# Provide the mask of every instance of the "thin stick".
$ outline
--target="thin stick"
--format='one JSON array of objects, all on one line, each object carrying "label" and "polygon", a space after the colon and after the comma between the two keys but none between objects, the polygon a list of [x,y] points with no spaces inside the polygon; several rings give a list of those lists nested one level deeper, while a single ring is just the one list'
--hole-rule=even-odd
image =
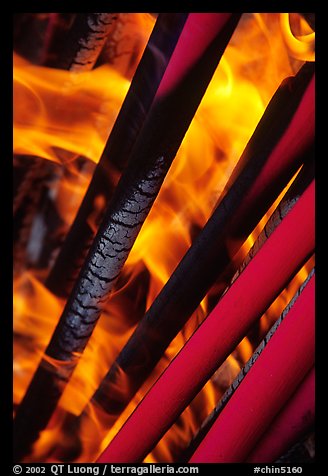
[{"label": "thin stick", "polygon": [[145,219],[159,191],[160,187],[181,143],[224,50],[241,15],[224,14],[190,14],[161,82],[157,92],[158,99],[153,105],[133,150],[129,165],[122,177],[72,292],[40,364],[17,412],[15,419],[15,456],[19,459],[29,447],[49,420],[64,389],[93,331],[103,307]]},{"label": "thin stick", "polygon": [[288,213],[295,205],[302,194],[310,184],[314,178],[314,160],[311,160],[314,156],[311,151],[309,159],[302,167],[292,184],[270,217],[241,264],[232,279],[230,285],[235,281],[253,258],[258,252],[266,241]]},{"label": "thin stick", "polygon": [[100,458],[99,462],[126,462],[134,463],[142,461],[199,391],[214,372],[224,361],[237,345],[254,323],[263,313],[313,252],[314,246],[314,183],[312,182],[294,207],[288,214],[235,282],[153,386],[111,442]]},{"label": "thin stick", "polygon": [[[197,433],[191,441],[183,456],[183,461],[188,461],[192,454],[194,453],[221,413],[253,366],[266,346],[301,294],[303,290],[314,274],[314,268],[308,276],[272,327],[258,346],[249,360],[241,370],[235,379],[226,391],[214,409],[205,420]],[[308,410],[309,403],[311,408],[311,403],[305,396],[303,390],[299,392],[302,398],[297,397],[295,403],[291,403],[290,408],[286,405],[286,412],[284,412],[284,418],[277,417],[277,427],[271,427],[272,431],[268,430],[268,437],[269,445],[264,443],[263,453],[267,449],[271,451],[274,446],[270,438],[270,434],[275,442],[275,446],[280,443],[284,448],[284,443],[291,438],[290,433],[297,428],[291,422],[299,419],[299,412],[303,415],[307,412],[302,410],[304,404]],[[280,434],[279,426],[283,420],[282,425],[286,424],[285,430],[290,430],[284,432],[283,438]],[[309,394],[308,390],[312,388],[311,385],[306,385],[306,396]],[[282,453],[277,453],[276,458]],[[261,454],[257,451],[257,455]],[[261,447],[261,443],[258,445]]]},{"label": "thin stick", "polygon": [[314,320],[315,316],[314,305],[315,277],[313,276],[264,350],[220,415],[190,460],[191,463],[200,462],[243,462],[278,413],[288,400],[314,363]]},{"label": "thin stick", "polygon": [[76,216],[46,281],[47,288],[59,296],[66,296],[72,287],[88,250],[95,235],[95,231],[90,225],[89,217],[95,214],[94,203],[104,203],[96,218],[96,225],[99,225],[105,209],[111,198],[117,183],[114,177],[119,177],[126,166],[132,149],[146,118],[154,97],[189,14],[181,13],[164,13],[159,15],[142,57],[135,73],[130,87],[121,108],[82,202]]},{"label": "thin stick", "polygon": [[[42,66],[50,66],[78,72],[87,71],[92,69],[106,40],[117,14],[107,13],[88,13],[68,14],[50,13],[49,22],[45,37],[45,51],[40,59]],[[32,202],[31,197],[33,197],[33,206],[28,209],[29,214],[28,219],[24,217],[23,224],[19,219],[14,223],[17,229],[21,227],[19,237],[24,236],[16,243],[14,255],[16,270],[20,261],[26,261],[26,246],[31,237],[31,228],[36,214],[41,206],[39,201],[45,197],[41,192],[46,189],[45,182],[40,180],[48,174],[48,166],[47,161],[39,159],[36,166],[31,166],[23,177],[14,200],[14,215],[22,204]]]},{"label": "thin stick", "polygon": [[307,84],[312,75],[305,67],[295,78],[288,81],[279,89],[273,98],[240,160],[231,180],[218,205],[209,220],[143,318],[115,361],[93,397],[92,402],[99,406],[114,418],[124,409],[138,389],[150,374],[173,339],[181,329],[213,283],[224,273],[232,258],[305,158],[312,157],[313,150],[311,144],[313,136],[314,106],[314,83]]},{"label": "thin stick", "polygon": [[314,426],[315,412],[315,372],[313,368],[305,378],[295,393],[272,423],[267,431],[261,438],[259,442],[255,448],[247,458],[246,462],[251,463],[262,463],[273,462],[286,453],[288,449],[301,440]]},{"label": "thin stick", "polygon": [[[45,56],[43,64],[49,67],[53,67],[76,72],[91,70],[96,62],[101,51],[113,26],[117,19],[119,14],[115,13],[76,13],[68,31],[59,36],[54,34],[50,36],[47,42]],[[59,14],[53,14],[51,26],[55,33],[57,24],[61,19]]]}]

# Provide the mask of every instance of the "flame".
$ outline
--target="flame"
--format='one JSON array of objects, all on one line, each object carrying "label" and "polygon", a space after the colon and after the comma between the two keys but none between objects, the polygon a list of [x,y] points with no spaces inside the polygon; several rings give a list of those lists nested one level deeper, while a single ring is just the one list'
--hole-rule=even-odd
[{"label": "flame", "polygon": [[39,279],[30,272],[24,272],[21,276],[16,279],[13,286],[14,300],[13,310],[15,318],[14,323],[15,340],[14,341],[14,400],[17,404],[22,398],[34,371],[42,355],[54,329],[56,321],[62,310],[63,304],[45,288]]},{"label": "flame", "polygon": [[[78,462],[93,461],[113,437],[154,382],[208,313],[208,296],[204,299],[184,328],[173,341],[151,376],[114,424],[101,411],[90,404],[90,398],[118,353],[191,244],[194,235],[206,222],[235,165],[276,89],[285,77],[296,73],[313,49],[311,34],[300,19],[301,29],[296,41],[307,46],[296,51],[286,26],[286,14],[244,14],[230,42],[188,131],[156,201],[129,256],[117,286],[63,395],[50,423],[35,445],[27,461],[60,461],[72,459]],[[68,227],[72,222],[129,86],[129,78],[124,72],[130,55],[124,56],[124,64],[115,61],[98,67],[90,72],[77,74],[33,65],[14,53],[14,154],[34,155],[56,163],[56,167],[65,170],[50,193],[54,196],[57,213]],[[14,333],[14,402],[19,404],[65,304],[46,290],[43,283],[47,272],[29,268],[16,278],[14,284]],[[144,462],[174,462],[252,353],[256,343],[246,336]],[[284,305],[313,265],[308,263],[260,320],[258,333],[261,337],[280,313]],[[269,211],[243,246],[242,255],[248,251],[268,218]],[[136,57],[141,55],[154,21],[148,14],[143,24],[145,32]],[[74,419],[86,406],[89,417],[77,425]],[[86,168],[81,171],[76,162],[77,155],[86,158]]]},{"label": "flame", "polygon": [[280,16],[281,26],[283,34],[283,37],[290,52],[293,57],[299,59],[309,61],[315,61],[315,34],[310,28],[308,24],[299,16],[296,17],[299,23],[299,29],[303,34],[296,35],[292,32],[291,23],[291,15],[287,13],[281,13]]},{"label": "flame", "polygon": [[14,54],[14,113],[14,153],[34,155],[57,162],[63,161],[58,150],[71,152],[72,156],[80,155],[97,162],[100,157],[105,142],[129,87],[129,82],[120,75],[108,65],[101,66],[93,71],[79,74],[32,65],[18,56]]}]

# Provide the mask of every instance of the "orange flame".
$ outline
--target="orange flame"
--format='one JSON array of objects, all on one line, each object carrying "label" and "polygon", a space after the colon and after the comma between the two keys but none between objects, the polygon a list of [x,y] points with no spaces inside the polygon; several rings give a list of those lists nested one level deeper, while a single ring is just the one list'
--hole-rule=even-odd
[{"label": "orange flame", "polygon": [[[119,282],[61,399],[52,420],[37,442],[27,461],[60,461],[66,453],[77,462],[95,461],[101,449],[110,441],[149,388],[195,330],[207,313],[206,297],[185,327],[173,341],[152,375],[112,427],[101,412],[89,404],[90,398],[137,323],[163,286],[191,244],[194,231],[205,224],[228,178],[276,89],[285,77],[296,73],[314,48],[307,35],[312,35],[304,26],[295,43],[290,37],[283,14],[265,13],[261,14],[244,14],[218,67],[147,220],[131,252]],[[56,190],[56,204],[58,212],[67,225],[71,223],[91,177],[92,166],[82,178],[75,165],[74,158],[79,154],[94,163],[98,161],[129,85],[120,65],[103,65],[88,73],[74,74],[33,65],[14,54],[14,153],[41,156],[73,171],[69,179],[63,177]],[[14,402],[19,404],[63,308],[63,303],[43,287],[43,277],[31,268],[14,281],[15,338],[14,347]],[[246,336],[145,461],[171,462],[175,460],[252,353],[254,347]],[[308,264],[262,318],[260,328],[262,335],[281,312],[282,307],[309,270]],[[65,432],[65,426],[88,405],[90,418],[82,422],[80,427]],[[247,252],[266,220],[266,215],[243,248],[243,253]],[[144,24],[146,40],[155,21],[148,15]]]},{"label": "orange flame", "polygon": [[310,28],[306,21],[302,17],[298,16],[297,17],[301,34],[295,36],[291,27],[291,15],[287,13],[282,13],[280,17],[282,31],[283,33],[283,37],[290,52],[291,56],[298,59],[309,61],[315,61],[315,34]]},{"label": "orange flame", "polygon": [[31,64],[14,54],[14,153],[34,155],[58,162],[62,160],[56,151],[61,150],[72,153],[73,157],[77,155],[83,156],[97,162],[102,152],[105,141],[109,133],[129,86],[128,82],[107,64],[90,72],[77,74],[49,68],[42,68]]}]

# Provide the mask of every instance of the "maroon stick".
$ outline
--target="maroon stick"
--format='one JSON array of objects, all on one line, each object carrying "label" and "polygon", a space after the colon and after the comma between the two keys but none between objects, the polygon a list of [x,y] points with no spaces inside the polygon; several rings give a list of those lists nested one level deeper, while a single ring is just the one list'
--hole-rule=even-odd
[{"label": "maroon stick", "polygon": [[119,273],[160,189],[162,183],[179,147],[240,16],[228,13],[221,14],[190,14],[168,65],[145,123],[132,152],[129,164],[121,179],[71,294],[41,362],[17,411],[14,424],[15,446],[15,458],[19,460],[38,436],[39,432],[46,426],[69,379],[94,329],[108,296]]},{"label": "maroon stick", "polygon": [[[314,248],[314,182],[307,189],[294,207],[266,242],[258,253],[223,297],[146,395],[101,456],[98,462],[113,462],[136,463],[142,461],[215,371],[224,361],[248,331],[253,323],[259,318],[311,254]],[[311,342],[311,321],[306,325],[306,333]],[[296,369],[295,377],[290,380],[295,383],[299,374]],[[308,349],[302,345],[301,354]],[[292,345],[298,343],[295,338]],[[314,365],[310,358],[310,366]]]}]

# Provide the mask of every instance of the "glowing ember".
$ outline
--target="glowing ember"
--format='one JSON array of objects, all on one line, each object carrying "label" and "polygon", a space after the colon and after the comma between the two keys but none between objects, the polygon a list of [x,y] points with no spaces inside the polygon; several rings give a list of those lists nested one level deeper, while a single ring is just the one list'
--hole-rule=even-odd
[{"label": "glowing ember", "polygon": [[[276,89],[284,78],[297,72],[305,60],[314,60],[314,34],[299,15],[265,13],[243,15],[190,127],[157,199],[133,248],[112,296],[48,427],[41,435],[27,461],[46,461],[75,460],[79,462],[94,461],[115,434],[145,393],[205,317],[209,306],[207,296],[181,332],[173,341],[152,375],[112,427],[89,406],[93,419],[77,427],[69,426],[85,407],[116,356],[189,247],[195,234],[206,222],[235,165]],[[47,184],[48,192],[65,229],[70,226],[90,180],[94,164],[98,162],[110,131],[129,86],[129,80],[122,74],[130,56],[125,54],[123,63],[105,64],[89,72],[79,74],[33,65],[14,53],[14,151],[15,155],[34,156],[54,162],[61,172],[56,182]],[[17,406],[21,400],[60,315],[64,302],[50,293],[43,284],[48,271],[26,264],[14,280],[14,401]],[[166,462],[175,461],[252,353],[256,343],[245,337],[145,461],[150,462]],[[311,260],[302,269],[260,320],[258,335],[263,336],[314,265]],[[149,15],[135,14],[145,29],[139,52],[130,52],[140,57],[155,20]],[[244,245],[242,254],[247,252],[266,222],[267,213]],[[84,158],[84,168],[80,164],[77,157]]]}]

